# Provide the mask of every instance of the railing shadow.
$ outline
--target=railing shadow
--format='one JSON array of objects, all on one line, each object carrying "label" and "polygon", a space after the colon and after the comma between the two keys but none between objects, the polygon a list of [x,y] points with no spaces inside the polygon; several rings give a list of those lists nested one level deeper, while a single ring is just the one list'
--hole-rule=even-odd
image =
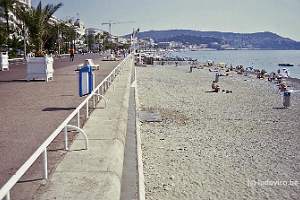
[{"label": "railing shadow", "polygon": [[45,80],[32,80],[28,81],[25,79],[19,79],[15,80],[0,80],[0,84],[2,82],[3,83],[18,82],[29,82],[27,83],[32,82],[45,82]]},{"label": "railing shadow", "polygon": [[48,107],[46,108],[45,108],[41,111],[67,111],[74,110],[77,108],[73,107]]},{"label": "railing shadow", "polygon": [[25,183],[39,181],[44,180],[44,178],[37,178],[33,179],[21,180],[20,180],[16,183]]}]

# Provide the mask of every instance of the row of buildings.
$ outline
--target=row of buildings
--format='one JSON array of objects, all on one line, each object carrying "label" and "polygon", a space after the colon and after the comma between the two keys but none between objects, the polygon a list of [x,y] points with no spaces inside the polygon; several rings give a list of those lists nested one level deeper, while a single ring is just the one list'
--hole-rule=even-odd
[{"label": "row of buildings", "polygon": [[[15,28],[16,27],[16,23],[14,23],[18,21],[15,15],[11,12],[8,13],[9,17],[9,24],[10,26]],[[31,7],[32,3],[31,5],[31,0],[16,0],[20,3],[26,6]],[[5,19],[0,17],[1,24],[2,23],[6,23]],[[0,6],[0,11],[3,13],[5,11],[1,10],[2,8]]]},{"label": "row of buildings", "polygon": [[194,50],[211,49],[226,50],[230,50],[234,49],[233,47],[227,44],[220,44],[216,42],[212,42],[208,44],[190,44],[177,41],[161,42],[156,42],[151,38],[142,38],[144,39],[139,39],[139,43],[141,48],[144,49],[169,49],[188,50]]},{"label": "row of buildings", "polygon": [[[101,35],[105,33],[106,31],[102,30],[98,28],[90,27],[86,27],[84,23],[83,23],[81,19],[80,21],[79,14],[75,20],[71,19],[69,19],[65,21],[54,16],[50,19],[50,23],[53,24],[57,24],[63,22],[67,25],[74,28],[74,29],[76,33],[76,39],[72,42],[76,47],[76,49],[83,50],[88,51],[86,50],[90,50],[94,51],[99,50],[101,45],[99,41],[94,41],[93,44],[87,44],[87,37],[89,36],[94,37],[97,35]],[[108,34],[109,36],[109,41],[114,43],[121,43],[125,44],[130,42],[128,39],[120,37],[113,36]],[[9,21],[10,27],[15,28],[17,27],[16,22],[19,22],[14,14],[10,12],[9,15]],[[18,0],[19,2],[20,3],[31,8],[32,4],[31,0]],[[0,17],[0,19],[2,23],[6,23],[5,19]],[[19,34],[20,39],[22,41],[24,37]],[[16,35],[19,33],[13,33]],[[11,34],[11,38],[12,36],[13,34]]]}]

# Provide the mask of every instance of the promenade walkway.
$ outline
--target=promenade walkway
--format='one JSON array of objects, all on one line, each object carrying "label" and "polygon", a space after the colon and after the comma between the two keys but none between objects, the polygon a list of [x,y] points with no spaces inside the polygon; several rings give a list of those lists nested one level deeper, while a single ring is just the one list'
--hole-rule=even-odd
[{"label": "promenade walkway", "polygon": [[89,140],[89,146],[88,150],[82,150],[84,147],[84,142],[80,135],[75,139],[73,144],[63,160],[58,166],[46,185],[41,187],[33,199],[38,200],[62,199],[67,200],[80,200],[84,199],[91,200],[95,199],[100,200],[120,199],[122,173],[127,126],[131,76],[133,64],[124,67],[119,76],[113,83],[113,84],[106,93],[105,96],[108,101],[106,108],[104,108],[104,102],[100,102],[89,118],[83,129],[88,136]]},{"label": "promenade walkway", "polygon": [[[85,98],[78,97],[77,74],[74,70],[87,58],[93,58],[94,62],[100,65],[100,70],[95,72],[96,80],[96,84],[100,83],[117,65],[120,62],[101,62],[102,57],[98,54],[90,54],[86,55],[77,55],[74,62],[69,62],[68,58],[56,59],[54,65],[54,80],[47,83],[43,81],[26,81],[26,68],[25,64],[19,63],[10,65],[10,71],[0,72],[0,126],[0,188],[9,179],[39,146],[59,125]],[[42,177],[41,162],[38,160],[13,189],[12,192],[12,199],[30,199],[30,195],[34,189],[32,187],[38,188]],[[53,144],[49,146],[49,170],[51,171],[64,154],[62,138],[58,137]]]}]

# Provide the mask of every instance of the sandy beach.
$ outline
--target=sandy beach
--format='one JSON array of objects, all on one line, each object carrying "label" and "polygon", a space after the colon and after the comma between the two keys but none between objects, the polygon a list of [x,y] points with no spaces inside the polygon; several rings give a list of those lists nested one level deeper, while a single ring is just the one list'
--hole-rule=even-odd
[{"label": "sandy beach", "polygon": [[[282,109],[282,98],[274,84],[251,77],[241,75],[231,72],[229,76],[220,77],[220,89],[231,90],[232,93],[211,93],[211,84],[215,74],[210,72],[206,69],[195,69],[189,74],[189,66],[155,66],[153,67],[137,67],[138,93],[140,111],[157,111],[162,115],[163,122],[141,123],[141,130],[146,196],[146,200],[163,199],[292,199],[299,199],[300,193],[300,137],[299,133],[300,127],[299,121],[300,113],[300,93],[292,93],[292,106],[287,109]],[[295,89],[300,89],[300,82],[290,82],[291,86]]]}]

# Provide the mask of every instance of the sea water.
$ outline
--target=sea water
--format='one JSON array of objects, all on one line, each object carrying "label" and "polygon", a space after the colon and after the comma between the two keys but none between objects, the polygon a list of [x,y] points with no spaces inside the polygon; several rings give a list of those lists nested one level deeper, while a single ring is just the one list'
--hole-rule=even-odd
[{"label": "sea water", "polygon": [[[246,68],[247,67],[253,67],[259,69],[264,69],[268,72],[275,72],[279,69],[283,68],[287,68],[291,77],[300,79],[300,50],[226,50],[222,51],[212,50],[202,50],[198,51],[191,51],[175,52],[171,54],[175,56],[185,57],[189,57],[197,60],[201,62],[205,62],[210,59],[216,63],[221,63],[219,62],[225,63],[228,65],[232,64],[234,66],[238,65],[242,65]],[[280,63],[286,63],[293,64],[293,67],[279,67],[278,64]]]}]

